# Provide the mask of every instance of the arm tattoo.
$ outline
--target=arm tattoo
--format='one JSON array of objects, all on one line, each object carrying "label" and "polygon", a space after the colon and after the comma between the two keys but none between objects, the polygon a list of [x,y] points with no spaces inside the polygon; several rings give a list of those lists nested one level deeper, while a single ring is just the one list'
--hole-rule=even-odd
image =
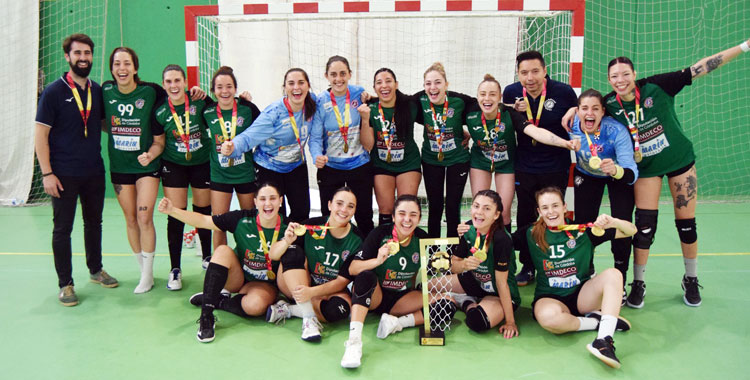
[{"label": "arm tattoo", "polygon": [[718,68],[723,62],[722,56],[723,55],[719,54],[707,60],[706,64],[707,72],[710,72]]},{"label": "arm tattoo", "polygon": [[122,189],[122,185],[120,184],[114,184],[114,190],[117,195],[119,195]]},{"label": "arm tattoo", "polygon": [[691,67],[692,75],[694,77],[698,76],[700,74],[704,71],[704,69],[702,65],[696,65]]}]

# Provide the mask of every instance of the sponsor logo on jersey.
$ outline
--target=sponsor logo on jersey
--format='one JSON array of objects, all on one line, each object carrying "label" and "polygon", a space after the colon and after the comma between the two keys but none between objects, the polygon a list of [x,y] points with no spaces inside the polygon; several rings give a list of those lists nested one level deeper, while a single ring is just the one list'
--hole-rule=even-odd
[{"label": "sponsor logo on jersey", "polygon": [[258,237],[254,234],[246,234],[246,237],[250,239],[255,238],[256,238]]},{"label": "sponsor logo on jersey", "polygon": [[75,98],[73,97],[72,97],[68,99],[65,99],[66,102],[73,102],[71,101]]},{"label": "sponsor logo on jersey", "polygon": [[114,104],[118,101],[115,99],[113,99],[109,101],[109,104]]},{"label": "sponsor logo on jersey", "polygon": [[552,261],[547,260],[543,260],[543,267],[545,271],[553,270],[555,267],[554,262]]},{"label": "sponsor logo on jersey", "polygon": [[482,283],[491,281],[491,275],[488,273],[484,274],[480,273],[475,272],[477,271],[472,271],[473,274],[475,279]]},{"label": "sponsor logo on jersey", "polygon": [[314,246],[313,248],[316,250],[322,250],[326,248],[323,246]]},{"label": "sponsor logo on jersey", "polygon": [[653,98],[651,97],[647,97],[644,101],[644,108],[649,108],[653,107]]},{"label": "sponsor logo on jersey", "polygon": [[217,119],[215,119],[210,122],[212,124],[215,124],[220,121]]},{"label": "sponsor logo on jersey", "polygon": [[547,277],[566,277],[570,275],[578,273],[577,272],[577,267],[573,266],[574,267],[570,267],[554,270],[545,270],[545,273]]},{"label": "sponsor logo on jersey", "polygon": [[245,254],[245,259],[248,260],[254,260],[255,256],[255,253],[249,249],[246,249]]},{"label": "sponsor logo on jersey", "polygon": [[385,274],[385,279],[388,280],[395,280],[397,277],[398,272],[388,269]]},{"label": "sponsor logo on jersey", "polygon": [[583,177],[576,175],[574,179],[574,182],[576,187],[580,186],[583,182],[584,181]]},{"label": "sponsor logo on jersey", "polygon": [[550,111],[553,109],[556,103],[557,102],[553,99],[547,99],[544,104],[544,106],[545,110]]},{"label": "sponsor logo on jersey", "polygon": [[142,109],[145,104],[145,100],[143,99],[137,99],[135,103],[135,107],[138,109]]},{"label": "sponsor logo on jersey", "polygon": [[473,130],[478,131],[483,129],[483,126],[476,126],[472,128]]},{"label": "sponsor logo on jersey", "polygon": [[412,256],[412,260],[415,264],[419,263],[420,259],[419,253],[417,253],[415,252]]},{"label": "sponsor logo on jersey", "polygon": [[111,125],[113,126],[117,126],[121,125],[121,119],[118,117],[112,116],[111,119]]},{"label": "sponsor logo on jersey", "polygon": [[326,274],[325,273],[326,268],[325,267],[322,263],[318,262],[315,266],[314,273],[322,275]]}]

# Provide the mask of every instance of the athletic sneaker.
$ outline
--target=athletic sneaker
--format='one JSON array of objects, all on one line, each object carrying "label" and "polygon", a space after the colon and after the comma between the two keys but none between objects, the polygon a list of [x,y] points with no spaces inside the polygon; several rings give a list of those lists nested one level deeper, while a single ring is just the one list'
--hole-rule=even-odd
[{"label": "athletic sneaker", "polygon": [[[631,324],[628,320],[621,316],[617,317],[616,331],[627,331],[631,329]],[[600,321],[602,315],[600,311],[593,311],[586,314],[585,313],[585,317],[594,318]],[[599,327],[597,324],[597,329]]]},{"label": "athletic sneaker", "polygon": [[208,256],[202,260],[202,268],[203,270],[207,270],[207,268],[211,260],[211,256]]},{"label": "athletic sneaker", "polygon": [[74,306],[78,304],[78,299],[75,293],[73,285],[68,285],[61,288],[58,298],[60,303],[64,306]]},{"label": "athletic sneaker", "polygon": [[697,307],[701,305],[702,301],[700,294],[699,288],[703,288],[698,282],[697,277],[691,277],[683,276],[681,285],[684,292],[683,299],[686,305],[693,307]]},{"label": "athletic sneaker", "polygon": [[172,290],[173,291],[182,289],[182,281],[181,283],[182,276],[180,268],[175,268],[170,271],[167,284],[166,286],[168,290]]},{"label": "athletic sneaker", "polygon": [[622,300],[621,303],[621,307],[626,305],[627,299],[627,291],[625,290],[623,290]]},{"label": "athletic sneaker", "polygon": [[198,321],[199,327],[197,334],[197,338],[199,342],[207,343],[213,341],[215,337],[215,318],[213,313],[209,313],[205,314],[202,313]]},{"label": "athletic sneaker", "polygon": [[[203,292],[198,292],[200,293],[196,293],[190,297],[189,301],[192,305],[200,307],[203,305]],[[219,307],[222,303],[222,302],[230,298],[232,294],[228,290],[222,289],[220,293]]]},{"label": "athletic sneaker", "polygon": [[527,284],[535,279],[535,275],[534,268],[530,269],[524,266],[517,276],[516,277],[516,281],[518,286],[526,286]]},{"label": "athletic sneaker", "polygon": [[321,339],[320,331],[323,327],[322,326],[316,317],[307,317],[303,318],[302,327],[302,332],[301,339],[310,342],[319,342]]},{"label": "athletic sneaker", "polygon": [[614,342],[611,336],[607,336],[602,339],[595,339],[592,343],[587,345],[588,351],[609,366],[613,368],[620,368],[621,365],[615,354]]},{"label": "athletic sneaker", "polygon": [[341,360],[341,366],[344,368],[357,368],[361,365],[362,349],[363,345],[361,339],[348,339],[345,343],[345,352]]},{"label": "athletic sneaker", "polygon": [[646,286],[644,281],[634,280],[631,284],[631,290],[627,298],[626,305],[632,308],[642,308],[644,305],[644,299],[646,292]]},{"label": "athletic sneaker", "polygon": [[385,339],[389,335],[393,333],[401,331],[403,328],[400,324],[398,318],[392,315],[385,313],[383,313],[381,317],[377,332],[377,337],[381,339]]},{"label": "athletic sneaker", "polygon": [[[270,305],[267,309],[266,316],[266,321],[270,323],[283,324],[287,318],[291,318],[291,313],[289,309],[289,302],[282,300],[280,300],[274,304]],[[304,338],[304,323],[303,325],[303,340]]]},{"label": "athletic sneaker", "polygon": [[117,280],[109,275],[106,271],[102,269],[98,272],[94,274],[90,275],[90,282],[99,284],[104,287],[109,288],[113,288],[118,286],[119,284]]}]

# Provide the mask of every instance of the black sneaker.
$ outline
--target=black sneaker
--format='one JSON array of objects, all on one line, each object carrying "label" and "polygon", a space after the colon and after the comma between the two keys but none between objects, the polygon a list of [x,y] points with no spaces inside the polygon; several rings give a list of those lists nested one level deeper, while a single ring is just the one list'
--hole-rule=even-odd
[{"label": "black sneaker", "polygon": [[631,288],[630,293],[627,298],[626,305],[632,308],[642,308],[644,305],[644,299],[646,292],[646,286],[644,281],[635,280],[630,284]]},{"label": "black sneaker", "polygon": [[[189,301],[192,305],[200,307],[203,305],[203,292],[200,292],[195,294],[190,297]],[[231,293],[230,293],[224,289],[223,288],[220,294],[219,305],[225,300],[230,298],[231,297]]]},{"label": "black sneaker", "polygon": [[215,337],[215,318],[213,313],[208,313],[204,314],[202,313],[198,321],[199,327],[197,334],[197,338],[199,342],[207,343],[213,341]]},{"label": "black sneaker", "polygon": [[535,276],[534,269],[528,269],[525,265],[516,277],[517,286],[524,286],[528,285],[528,283],[534,280]]},{"label": "black sneaker", "polygon": [[627,291],[625,290],[623,290],[622,300],[621,303],[621,307],[626,305],[627,297]]},{"label": "black sneaker", "polygon": [[609,366],[613,368],[620,368],[621,365],[615,354],[614,342],[611,336],[607,336],[602,339],[595,339],[592,343],[587,345],[588,351]]},{"label": "black sneaker", "polygon": [[[627,331],[631,329],[631,324],[628,320],[621,316],[617,317],[616,331]],[[594,318],[601,321],[601,311],[591,311],[593,312],[586,313],[584,317]],[[599,327],[597,324],[597,329]]]},{"label": "black sneaker", "polygon": [[683,300],[687,306],[696,307],[701,306],[702,300],[700,294],[699,288],[703,288],[698,282],[697,277],[691,277],[683,276],[681,285],[684,292]]}]

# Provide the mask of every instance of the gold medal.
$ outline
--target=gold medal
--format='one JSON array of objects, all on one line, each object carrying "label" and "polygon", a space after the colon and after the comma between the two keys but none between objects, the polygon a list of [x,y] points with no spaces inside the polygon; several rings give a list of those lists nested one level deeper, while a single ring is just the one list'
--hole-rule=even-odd
[{"label": "gold medal", "polygon": [[270,270],[267,270],[267,275],[268,279],[273,280],[275,280],[276,276],[274,272]]},{"label": "gold medal", "polygon": [[484,250],[480,249],[474,252],[473,256],[483,262],[484,261],[487,259],[487,254]]},{"label": "gold medal", "polygon": [[640,163],[641,162],[643,157],[641,151],[639,150],[634,152],[634,159],[636,163]]},{"label": "gold medal", "polygon": [[349,147],[348,142],[345,141],[344,144],[343,151],[344,153],[348,153]]},{"label": "gold medal", "polygon": [[400,247],[398,242],[392,241],[390,241],[386,243],[386,247],[387,246],[389,251],[389,255],[394,255],[399,252]]},{"label": "gold medal", "polygon": [[595,236],[603,236],[605,232],[604,229],[601,228],[596,226],[592,226],[594,227],[591,227],[591,233]]},{"label": "gold medal", "polygon": [[185,153],[185,159],[188,161],[190,161],[192,157],[191,151],[190,153],[189,151]]},{"label": "gold medal", "polygon": [[304,235],[306,232],[307,231],[305,226],[300,224],[295,229],[294,227],[294,231],[295,235],[300,236]]},{"label": "gold medal", "polygon": [[602,161],[598,156],[594,156],[589,160],[589,164],[591,168],[595,169],[599,169],[601,166]]},{"label": "gold medal", "polygon": [[391,163],[391,154],[392,153],[388,152],[386,158],[387,163]]},{"label": "gold medal", "polygon": [[442,161],[444,160],[444,156],[443,152],[439,152],[437,156],[438,160],[438,161]]}]

